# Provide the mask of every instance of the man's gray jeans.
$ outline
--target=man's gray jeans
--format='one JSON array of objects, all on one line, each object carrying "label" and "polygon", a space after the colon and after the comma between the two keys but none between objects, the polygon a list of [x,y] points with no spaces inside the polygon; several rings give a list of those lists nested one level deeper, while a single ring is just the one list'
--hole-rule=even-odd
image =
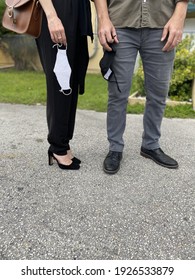
[{"label": "man's gray jeans", "polygon": [[143,127],[142,146],[147,149],[154,149],[159,148],[159,139],[161,135],[160,130],[168,93],[170,80],[173,66],[175,51],[163,52],[162,49],[166,42],[161,42],[162,29],[157,29],[143,28],[139,29],[129,28],[124,29],[117,29],[117,35],[119,40],[119,44],[114,44],[113,47],[116,52],[112,66],[113,73],[110,78],[108,84],[109,97],[108,101],[107,122],[107,126],[108,140],[110,144],[109,150],[113,151],[122,152],[124,147],[123,133],[126,125],[126,110],[137,54],[139,52],[142,60],[144,71],[145,81],[144,83],[146,95],[146,102],[143,123]]}]

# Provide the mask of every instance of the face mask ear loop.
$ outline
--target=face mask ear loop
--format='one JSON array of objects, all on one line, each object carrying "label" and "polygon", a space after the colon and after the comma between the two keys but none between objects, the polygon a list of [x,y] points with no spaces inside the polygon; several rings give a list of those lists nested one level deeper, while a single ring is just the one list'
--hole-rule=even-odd
[{"label": "face mask ear loop", "polygon": [[70,92],[66,93],[65,92],[62,88],[60,91],[61,93],[66,96],[70,95],[72,93],[72,89],[70,87]]},{"label": "face mask ear loop", "polygon": [[53,45],[52,48],[57,47],[58,49],[63,46],[62,45],[62,44],[57,43]]},{"label": "face mask ear loop", "polygon": [[[57,43],[53,45],[52,48],[57,47],[58,49],[63,46],[62,45],[62,44]],[[67,52],[67,46],[66,44],[65,49]]]}]

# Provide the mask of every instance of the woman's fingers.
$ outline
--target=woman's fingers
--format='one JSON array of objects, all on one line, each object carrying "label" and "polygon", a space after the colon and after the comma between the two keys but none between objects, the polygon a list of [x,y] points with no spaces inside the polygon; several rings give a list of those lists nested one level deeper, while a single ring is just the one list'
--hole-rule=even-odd
[{"label": "woman's fingers", "polygon": [[67,42],[66,39],[65,31],[60,19],[56,16],[54,18],[50,19],[49,19],[48,23],[48,27],[50,32],[51,38],[54,43],[59,43],[65,45],[66,45]]}]

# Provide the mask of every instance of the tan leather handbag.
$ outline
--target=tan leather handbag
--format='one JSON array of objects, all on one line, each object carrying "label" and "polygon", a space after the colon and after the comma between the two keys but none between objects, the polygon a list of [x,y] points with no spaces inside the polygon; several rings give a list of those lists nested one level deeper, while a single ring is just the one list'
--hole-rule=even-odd
[{"label": "tan leather handbag", "polygon": [[42,8],[39,2],[39,0],[5,0],[6,8],[2,19],[2,23],[3,27],[11,31],[15,32],[19,34],[26,34],[30,35],[34,37],[39,37],[41,31],[42,15]]}]

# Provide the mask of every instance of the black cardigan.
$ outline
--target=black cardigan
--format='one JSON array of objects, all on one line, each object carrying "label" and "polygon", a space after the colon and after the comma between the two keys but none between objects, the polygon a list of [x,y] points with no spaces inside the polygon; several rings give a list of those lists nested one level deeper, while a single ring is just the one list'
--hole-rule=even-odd
[{"label": "black cardigan", "polygon": [[93,35],[91,21],[91,11],[90,4],[89,0],[80,0],[79,5],[80,3],[79,12],[80,10],[79,17],[79,22],[80,27],[81,35],[87,35],[91,37],[93,40]]}]

